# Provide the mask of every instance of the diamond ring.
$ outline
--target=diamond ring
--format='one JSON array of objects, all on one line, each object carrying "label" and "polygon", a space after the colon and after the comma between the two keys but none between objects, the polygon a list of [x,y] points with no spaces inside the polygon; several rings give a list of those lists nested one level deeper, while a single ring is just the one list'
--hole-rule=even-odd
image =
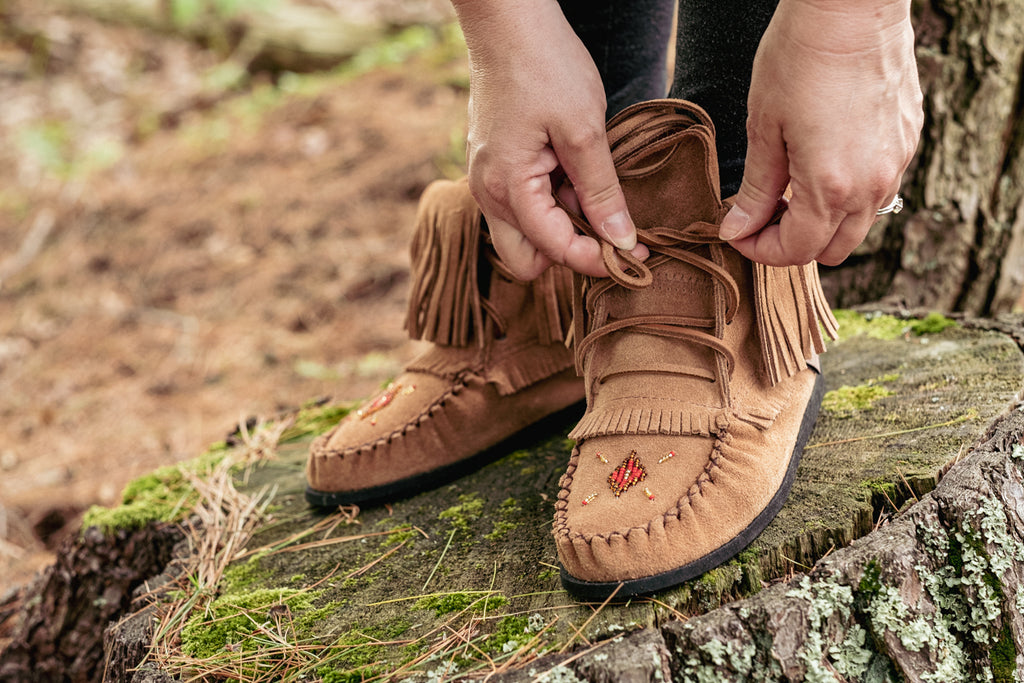
[{"label": "diamond ring", "polygon": [[880,216],[891,213],[896,214],[900,213],[904,207],[904,200],[898,193],[892,201],[886,206],[877,210],[876,215]]}]

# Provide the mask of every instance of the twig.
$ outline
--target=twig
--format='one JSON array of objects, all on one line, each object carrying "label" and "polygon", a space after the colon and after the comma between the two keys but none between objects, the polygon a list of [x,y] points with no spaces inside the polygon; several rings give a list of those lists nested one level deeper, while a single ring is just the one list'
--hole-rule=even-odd
[{"label": "twig", "polygon": [[902,481],[906,487],[910,494],[916,502],[920,502],[918,497],[900,468],[897,465],[896,469]]},{"label": "twig", "polygon": [[[586,628],[609,603],[615,596],[623,586],[621,582],[610,595],[605,600],[600,606],[584,623],[576,633],[582,636],[582,633]],[[575,639],[576,636],[569,639],[560,651],[560,652],[564,653],[569,647]]]},{"label": "twig", "polygon": [[781,555],[782,559],[783,559],[791,563],[792,565],[797,566],[805,570],[810,571],[812,568],[795,560],[788,557],[784,555]]},{"label": "twig", "polygon": [[965,414],[946,422],[890,432],[868,435],[833,441],[811,444],[806,446],[804,450],[844,444],[873,439],[893,437],[938,428],[956,425],[977,418],[979,413],[976,410],[972,409]]},{"label": "twig", "polygon": [[427,587],[430,581],[439,567],[450,546],[456,531],[457,530],[453,528],[450,533],[448,540],[436,564],[430,573],[421,590],[426,590]]},{"label": "twig", "polygon": [[670,611],[681,621],[688,621],[689,617],[662,601],[648,596],[647,601],[658,605]]},{"label": "twig", "polygon": [[407,544],[409,540],[407,540],[400,543],[366,565],[359,569],[355,570],[346,576],[346,579],[360,576],[377,564],[396,552]]}]

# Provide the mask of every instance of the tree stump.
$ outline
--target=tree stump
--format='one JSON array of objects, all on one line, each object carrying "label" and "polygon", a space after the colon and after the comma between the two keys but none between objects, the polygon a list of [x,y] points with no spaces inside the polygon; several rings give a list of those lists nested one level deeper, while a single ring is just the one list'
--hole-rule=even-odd
[{"label": "tree stump", "polygon": [[[306,438],[281,447],[278,457],[249,469],[242,491],[272,491],[270,515],[215,588],[193,610],[158,656],[136,673],[158,618],[186,581],[194,549],[178,544],[179,571],[170,570],[155,598],[122,605],[123,619],[106,632],[107,659],[70,678],[89,680],[105,669],[146,681],[205,671],[212,681],[240,671],[246,680],[277,679],[286,671],[324,680],[472,678],[492,674],[491,680],[635,680],[897,680],[968,680],[994,670],[997,680],[1008,680],[1024,642],[1024,625],[1017,605],[1024,605],[1024,415],[1018,402],[1024,381],[1024,355],[1011,334],[939,324],[845,315],[846,336],[823,356],[830,394],[800,466],[792,496],[771,526],[739,557],[700,578],[652,597],[598,605],[577,604],[560,588],[550,525],[557,482],[567,460],[569,415],[495,451],[497,461],[447,486],[380,508],[327,514],[309,508],[302,497]],[[2,680],[31,680],[40,660],[66,648],[58,631],[45,649],[20,637],[3,657]],[[24,623],[38,625],[53,611],[53,588],[25,608]],[[50,573],[62,575],[67,586],[83,568],[61,566]],[[1004,318],[1004,329],[1024,335],[1024,319]]]}]

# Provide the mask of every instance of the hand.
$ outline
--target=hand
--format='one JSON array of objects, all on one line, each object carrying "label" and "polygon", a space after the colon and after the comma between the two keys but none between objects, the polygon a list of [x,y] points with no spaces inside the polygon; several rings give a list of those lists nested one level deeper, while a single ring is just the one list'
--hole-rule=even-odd
[{"label": "hand", "polygon": [[[803,264],[816,260],[827,265],[839,264],[861,243],[875,219],[877,209],[888,204],[898,192],[901,178],[915,152],[923,121],[922,102],[914,53],[914,41],[907,0],[872,2],[848,0],[781,0],[755,56],[749,99],[748,147],[744,177],[732,211],[723,220],[720,235],[745,256],[761,263],[779,266]],[[788,183],[793,193],[780,224],[767,226]]]},{"label": "hand", "polygon": [[575,210],[581,210],[600,235],[615,245],[645,258],[647,249],[637,245],[636,234],[615,171],[605,131],[606,104],[602,82],[589,53],[572,30],[555,0],[534,0],[506,3],[501,7],[487,0],[454,1],[469,49],[471,72],[468,146],[469,186],[485,217],[497,252],[514,275],[525,280],[534,278],[555,262],[587,275],[607,276],[598,242],[575,231],[567,215],[554,203],[552,189]]}]

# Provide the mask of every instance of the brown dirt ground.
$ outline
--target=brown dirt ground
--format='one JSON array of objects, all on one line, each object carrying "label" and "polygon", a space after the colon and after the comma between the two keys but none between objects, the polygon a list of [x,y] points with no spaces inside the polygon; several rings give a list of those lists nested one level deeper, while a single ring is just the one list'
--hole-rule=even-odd
[{"label": "brown dirt ground", "polygon": [[[379,68],[357,77],[319,76],[305,94],[284,95],[257,77],[239,93],[211,91],[203,79],[219,62],[218,56],[175,40],[0,1],[4,30],[0,32],[0,137],[0,289],[0,595],[47,563],[57,542],[74,529],[80,513],[91,505],[115,503],[125,482],[156,467],[196,455],[247,416],[267,416],[324,395],[351,400],[371,393],[415,351],[401,330],[408,277],[407,245],[418,195],[432,178],[459,173],[466,104],[466,66],[461,51],[431,50],[399,67]],[[49,142],[66,157],[47,160],[29,134],[55,122]],[[104,147],[117,149],[120,160],[101,171],[82,170]],[[46,238],[37,254],[30,249],[32,232]]]}]

